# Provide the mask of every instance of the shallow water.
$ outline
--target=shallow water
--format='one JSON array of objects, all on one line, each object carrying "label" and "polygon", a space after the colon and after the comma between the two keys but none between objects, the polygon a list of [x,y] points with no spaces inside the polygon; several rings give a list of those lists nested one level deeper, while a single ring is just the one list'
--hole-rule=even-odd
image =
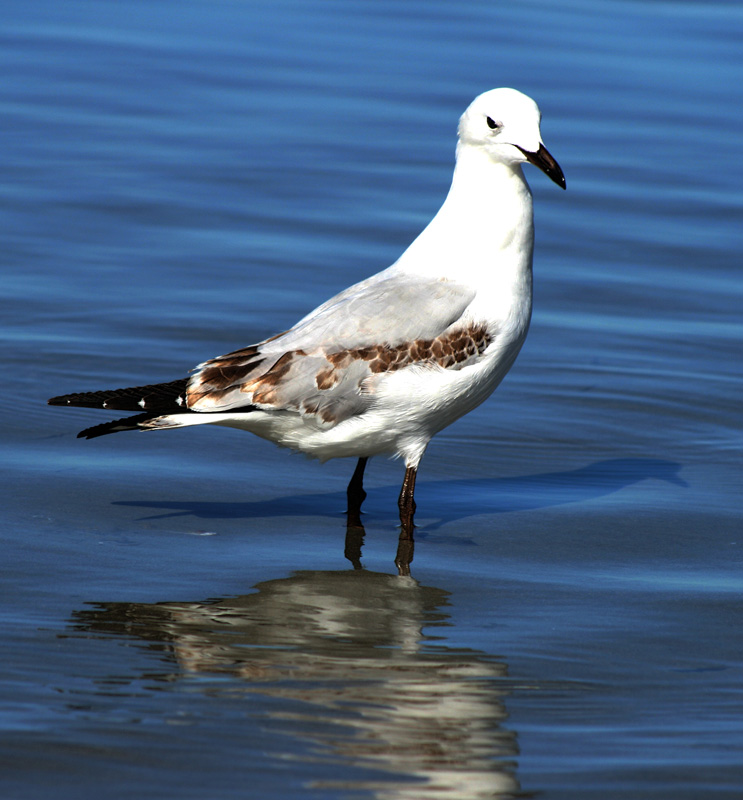
[{"label": "shallow water", "polygon": [[[0,787],[4,798],[219,798],[493,798],[535,793],[544,798],[737,798],[743,789],[741,487],[742,301],[739,249],[743,195],[736,149],[741,123],[743,9],[737,4],[689,2],[446,3],[181,3],[41,2],[7,9],[0,58],[7,79],[0,88],[4,239],[0,321],[8,399],[3,417],[3,658],[0,670]],[[377,459],[369,466],[364,538],[345,536],[343,513],[351,462],[313,463],[231,430],[200,430],[77,441],[75,432],[104,418],[92,411],[48,408],[46,398],[57,393],[178,378],[199,361],[283,330],[333,292],[389,264],[435,213],[449,184],[457,116],[477,93],[497,85],[516,85],[541,103],[544,140],[567,174],[566,194],[530,169],[537,221],[535,314],[527,346],[495,397],[433,440],[420,471],[415,559],[410,580],[395,575],[396,509],[402,467]]]}]

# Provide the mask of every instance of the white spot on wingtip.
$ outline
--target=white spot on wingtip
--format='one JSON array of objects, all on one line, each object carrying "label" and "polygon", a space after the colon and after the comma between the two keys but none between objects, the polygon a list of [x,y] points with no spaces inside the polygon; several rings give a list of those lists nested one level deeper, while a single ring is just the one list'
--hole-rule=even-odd
[{"label": "white spot on wingtip", "polygon": [[144,409],[145,407],[145,400],[143,399],[141,399],[138,403],[139,406]]}]

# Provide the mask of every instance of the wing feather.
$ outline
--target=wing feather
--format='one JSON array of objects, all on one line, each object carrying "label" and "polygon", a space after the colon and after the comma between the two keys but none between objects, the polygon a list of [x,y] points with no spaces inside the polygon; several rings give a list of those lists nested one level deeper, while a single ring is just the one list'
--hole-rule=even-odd
[{"label": "wing feather", "polygon": [[473,289],[448,281],[392,274],[388,271],[347,289],[329,300],[281,335],[200,364],[188,385],[188,407],[195,411],[223,411],[251,404],[259,408],[291,410],[315,418],[320,425],[331,425],[363,412],[375,400],[368,387],[373,376],[417,363],[446,368],[460,368],[486,348],[491,338],[485,328],[467,323],[465,311],[476,295]]}]

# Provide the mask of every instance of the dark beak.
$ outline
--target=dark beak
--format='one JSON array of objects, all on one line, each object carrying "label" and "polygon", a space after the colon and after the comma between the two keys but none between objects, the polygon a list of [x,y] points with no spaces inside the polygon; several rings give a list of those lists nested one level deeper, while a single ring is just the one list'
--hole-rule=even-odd
[{"label": "dark beak", "polygon": [[524,155],[528,162],[536,166],[561,188],[566,189],[566,183],[564,175],[559,165],[544,146],[540,144],[538,151],[534,152],[527,151],[522,148],[518,148]]}]

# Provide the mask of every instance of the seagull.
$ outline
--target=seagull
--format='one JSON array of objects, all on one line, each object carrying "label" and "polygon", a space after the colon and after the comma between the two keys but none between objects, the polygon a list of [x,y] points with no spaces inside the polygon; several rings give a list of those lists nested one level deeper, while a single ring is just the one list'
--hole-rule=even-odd
[{"label": "seagull", "polygon": [[494,391],[513,364],[528,334],[532,305],[533,210],[531,192],[521,169],[525,161],[536,166],[561,188],[567,187],[562,170],[541,141],[539,107],[531,98],[512,88],[497,88],[478,95],[460,118],[453,180],[443,205],[423,231],[392,266],[340,292],[282,333],[197,365],[186,378],[147,386],[68,394],[49,399],[50,405],[86,407],[139,413],[80,431],[78,437],[91,438],[127,430],[153,431],[209,424],[238,428],[321,461],[348,456],[359,460],[347,489],[349,525],[360,523],[364,473],[368,459],[381,454],[402,459],[406,469],[398,502],[401,543],[413,541],[416,472],[432,436],[481,404]]}]

